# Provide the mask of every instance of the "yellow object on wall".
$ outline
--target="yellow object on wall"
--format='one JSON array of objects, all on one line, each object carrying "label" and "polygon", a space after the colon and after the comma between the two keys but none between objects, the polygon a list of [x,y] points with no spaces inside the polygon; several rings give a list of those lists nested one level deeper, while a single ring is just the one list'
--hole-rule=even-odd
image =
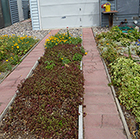
[{"label": "yellow object on wall", "polygon": [[105,5],[104,3],[105,11],[107,12],[111,11],[111,5],[108,1]]}]

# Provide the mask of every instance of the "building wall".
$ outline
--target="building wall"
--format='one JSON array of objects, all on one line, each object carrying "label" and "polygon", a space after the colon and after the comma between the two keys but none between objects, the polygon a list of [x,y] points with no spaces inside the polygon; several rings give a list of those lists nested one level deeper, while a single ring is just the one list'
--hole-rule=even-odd
[{"label": "building wall", "polygon": [[11,20],[12,24],[17,23],[15,22],[19,22],[19,18],[18,9],[17,0],[9,0],[10,11],[11,15]]},{"label": "building wall", "polygon": [[18,12],[19,17],[19,21],[23,21],[24,19],[23,11],[22,4],[22,0],[17,0]]},{"label": "building wall", "polygon": [[29,0],[22,0],[22,5],[23,9],[24,19],[28,19],[29,17]]},{"label": "building wall", "polygon": [[[40,0],[31,0],[30,1],[31,15],[33,27],[35,29],[48,29],[59,28],[74,27],[82,27],[99,26],[99,20],[100,22],[99,14],[100,7],[99,9],[99,0],[64,0],[46,0],[48,1]],[[34,22],[35,24],[36,22],[36,28],[35,26]]]},{"label": "building wall", "polygon": [[[128,23],[127,25],[131,25],[131,26],[135,24],[133,23],[134,19],[137,19],[138,21],[138,25],[140,25],[139,11],[138,7],[139,3],[139,0],[126,0],[128,1],[124,0],[108,0],[109,3],[110,1],[111,5],[111,10],[116,10],[119,12],[115,14],[114,13],[113,20],[113,25],[120,25],[120,23],[126,19],[127,19]],[[105,15],[101,13],[101,21],[101,26],[104,27],[109,25],[108,20],[108,15]],[[103,0],[101,0],[101,4],[103,4],[107,2],[107,1]],[[102,13],[103,9],[101,7],[101,11]]]},{"label": "building wall", "polygon": [[11,24],[11,19],[9,5],[9,0],[1,0],[2,6],[3,15],[4,19],[4,27],[10,26]]},{"label": "building wall", "polygon": [[3,16],[2,7],[1,0],[0,1],[0,28],[3,28],[4,26],[4,20]]},{"label": "building wall", "polygon": [[40,30],[40,26],[39,15],[38,2],[38,0],[30,0],[30,11],[32,22],[32,26],[33,30]]}]

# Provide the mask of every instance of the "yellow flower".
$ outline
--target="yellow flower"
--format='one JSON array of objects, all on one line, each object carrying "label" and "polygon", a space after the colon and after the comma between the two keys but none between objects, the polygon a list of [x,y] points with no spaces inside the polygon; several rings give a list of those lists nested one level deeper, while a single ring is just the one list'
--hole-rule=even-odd
[{"label": "yellow flower", "polygon": [[19,44],[15,43],[14,46],[18,45]]},{"label": "yellow flower", "polygon": [[17,49],[19,49],[19,46],[17,46]]},{"label": "yellow flower", "polygon": [[1,72],[0,74],[1,76]]},{"label": "yellow flower", "polygon": [[45,47],[46,49],[48,48],[46,47]]},{"label": "yellow flower", "polygon": [[85,55],[87,55],[87,52],[85,52]]},{"label": "yellow flower", "polygon": [[76,47],[77,47],[77,46],[76,45]]},{"label": "yellow flower", "polygon": [[109,45],[109,43],[105,44],[108,45]]},{"label": "yellow flower", "polygon": [[57,43],[56,44],[57,46]]},{"label": "yellow flower", "polygon": [[46,42],[50,40],[48,39],[46,39]]},{"label": "yellow flower", "polygon": [[64,59],[62,58],[61,58],[62,60]]},{"label": "yellow flower", "polygon": [[7,60],[6,60],[7,62],[9,61]]}]

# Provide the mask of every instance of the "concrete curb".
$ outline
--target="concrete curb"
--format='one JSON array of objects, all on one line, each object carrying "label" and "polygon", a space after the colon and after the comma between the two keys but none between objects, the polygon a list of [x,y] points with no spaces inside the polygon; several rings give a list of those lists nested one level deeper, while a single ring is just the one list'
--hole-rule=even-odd
[{"label": "concrete curb", "polygon": [[[79,115],[78,120],[79,118],[78,123],[78,139],[83,139],[83,106],[81,105],[79,105]],[[82,65],[83,67],[82,60],[80,63],[80,70],[82,71],[83,70]]]},{"label": "concrete curb", "polygon": [[79,106],[79,118],[78,131],[78,139],[83,139],[83,112],[82,107],[84,106],[80,105]]},{"label": "concrete curb", "polygon": [[[113,94],[114,99],[118,109],[120,116],[121,119],[126,133],[127,139],[132,139],[131,136],[128,126],[126,121],[122,110],[118,99],[116,96],[116,92],[115,91],[114,86],[110,85],[112,86],[110,86]],[[111,83],[111,79],[106,65],[104,59],[101,57],[102,61],[104,65],[105,69],[109,82],[110,83]],[[93,35],[96,37],[95,33],[94,32],[92,28]],[[98,50],[101,56],[101,54],[101,53],[99,49]],[[98,49],[98,46],[97,47]]]}]

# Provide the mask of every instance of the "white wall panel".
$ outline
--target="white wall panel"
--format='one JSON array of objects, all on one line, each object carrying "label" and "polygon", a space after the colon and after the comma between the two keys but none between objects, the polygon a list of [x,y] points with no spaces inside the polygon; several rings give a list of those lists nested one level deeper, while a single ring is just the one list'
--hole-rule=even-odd
[{"label": "white wall panel", "polygon": [[[39,7],[38,6],[38,10],[36,9],[37,7],[32,5],[33,8],[32,13],[33,14],[32,17],[36,18],[33,16],[37,15],[37,11],[39,14],[38,18],[39,16],[40,29],[62,28],[69,27],[84,27],[95,26],[99,26],[99,0],[59,0],[38,0]],[[37,0],[30,0],[33,1],[37,1]]]},{"label": "white wall panel", "polygon": [[32,22],[33,31],[34,30],[40,30],[40,22],[38,22],[42,19],[39,19],[39,14],[38,1],[36,0],[30,0],[30,11]]}]

